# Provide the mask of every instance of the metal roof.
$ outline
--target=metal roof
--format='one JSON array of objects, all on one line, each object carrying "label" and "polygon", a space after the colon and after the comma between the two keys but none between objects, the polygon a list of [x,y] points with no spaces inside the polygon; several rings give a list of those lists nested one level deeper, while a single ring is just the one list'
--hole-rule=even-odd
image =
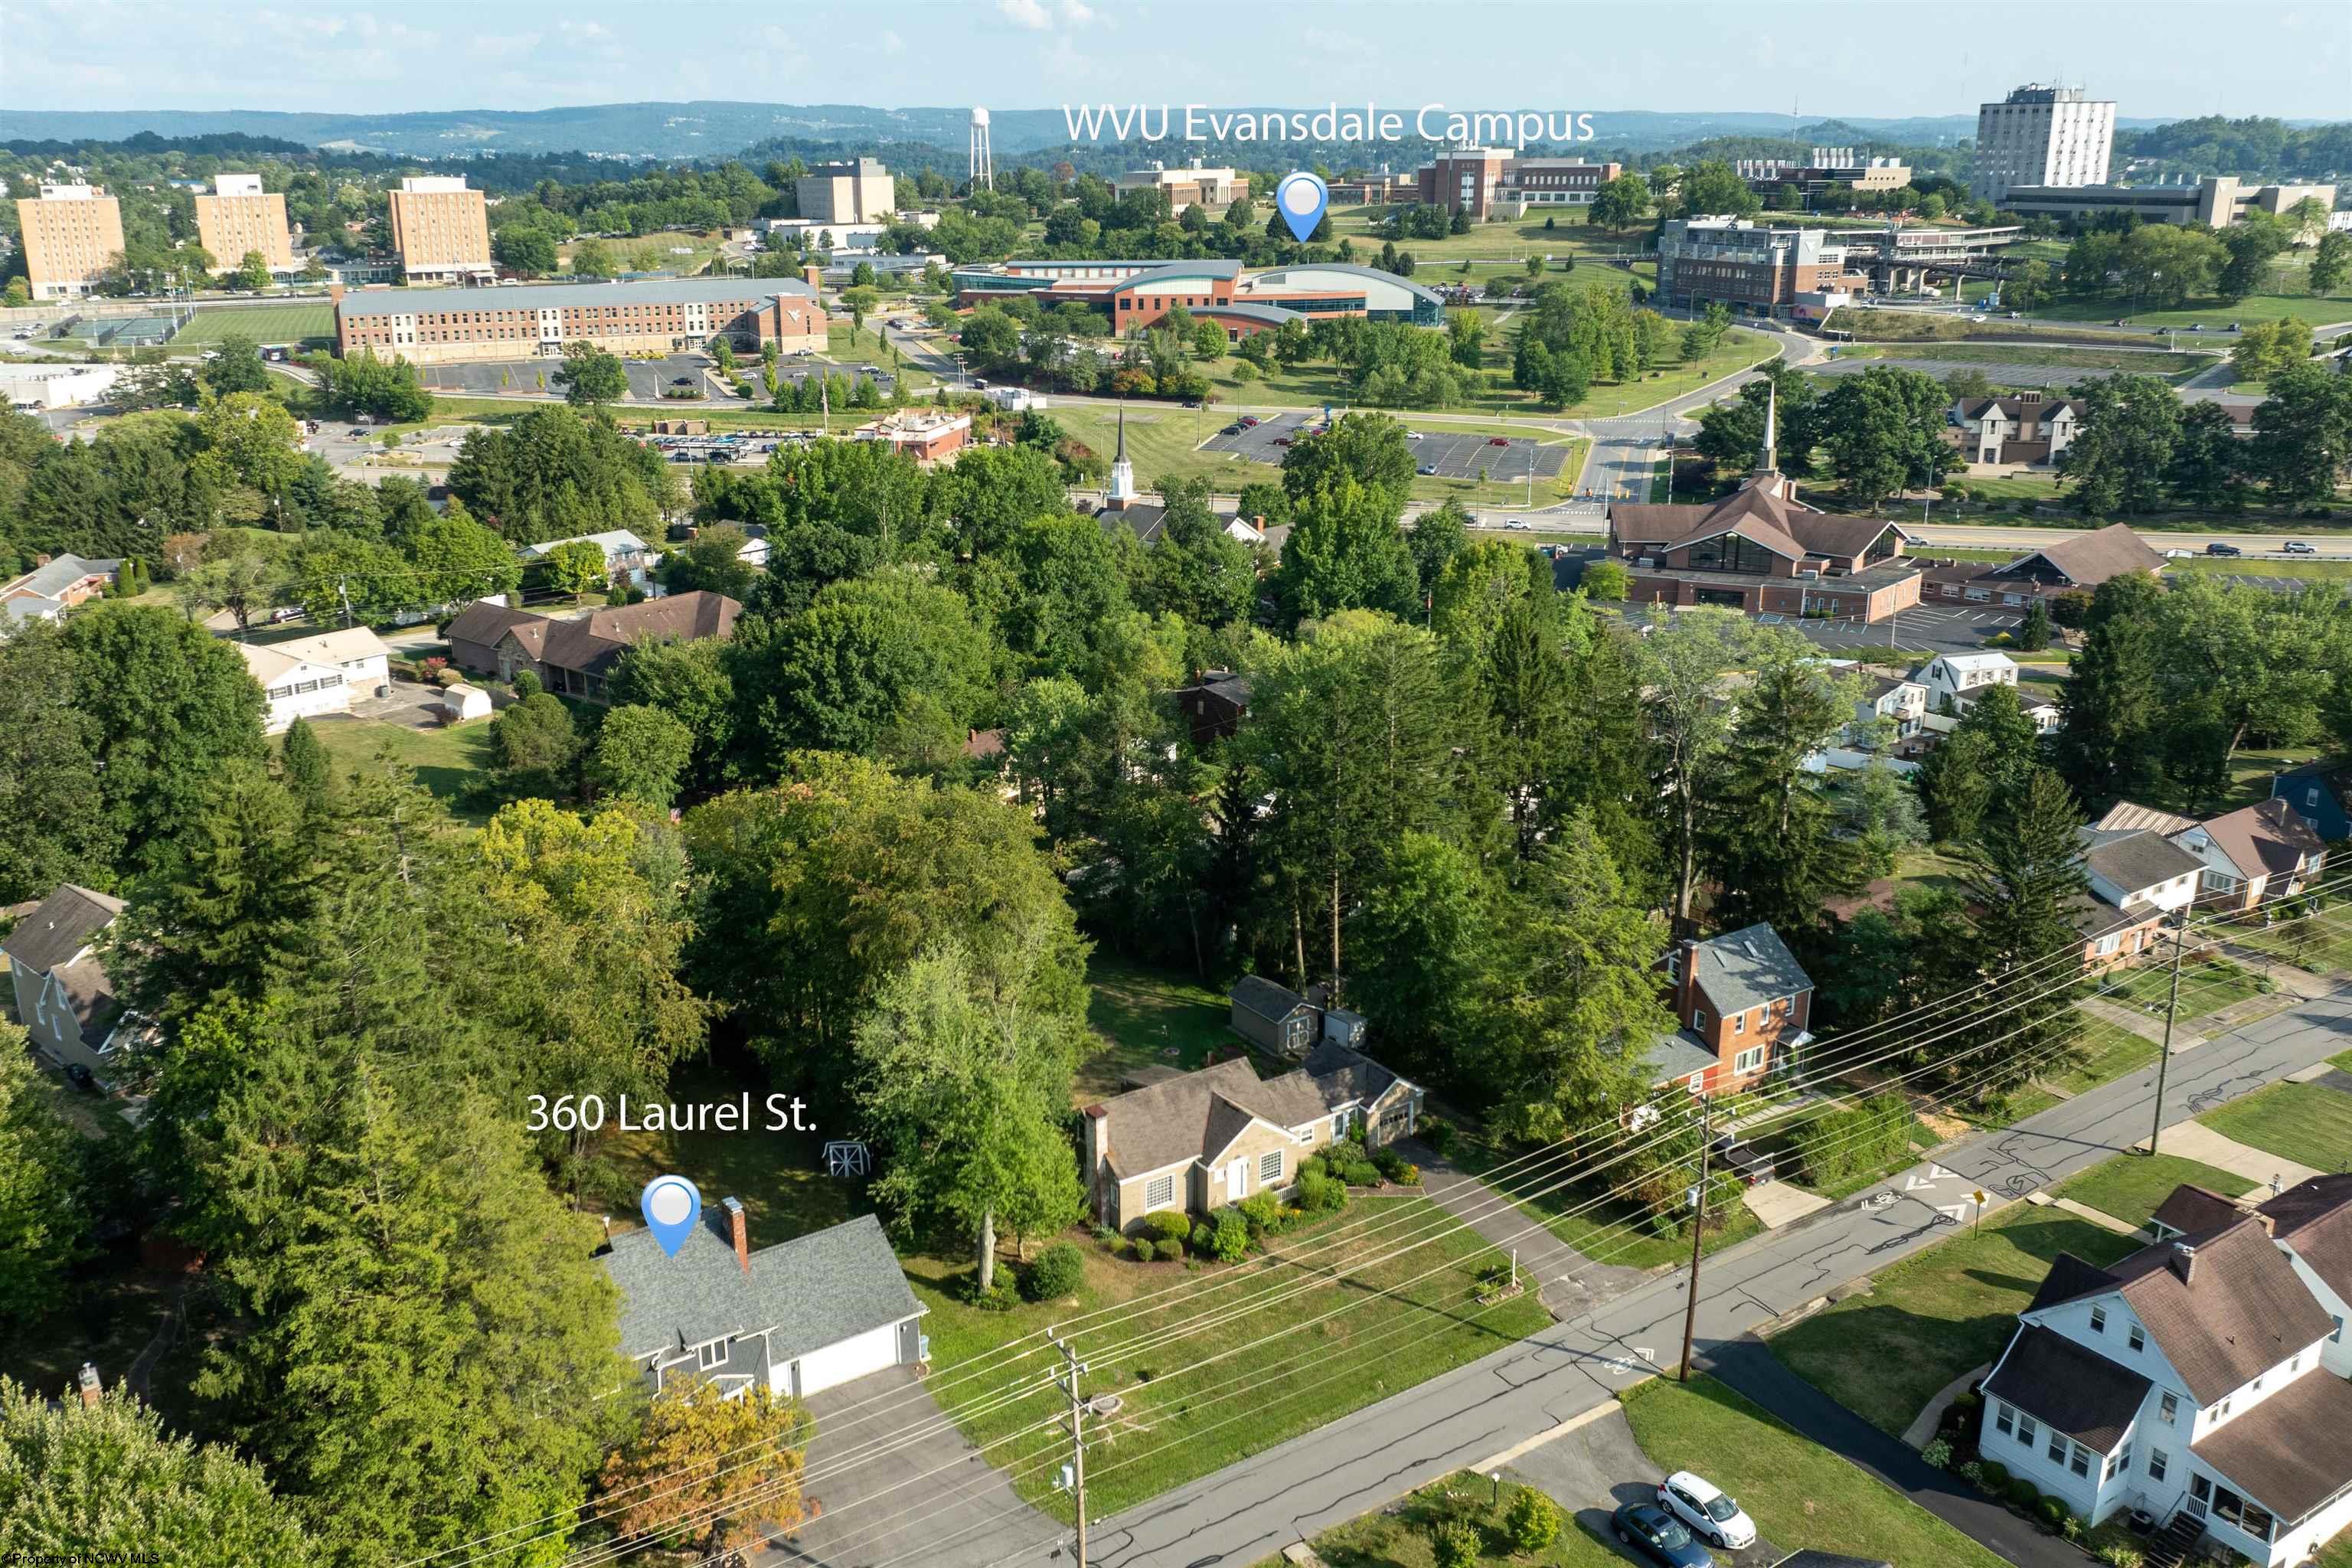
[{"label": "metal roof", "polygon": [[434,289],[383,289],[348,294],[336,305],[339,315],[379,316],[499,310],[582,309],[637,304],[692,304],[781,298],[811,299],[816,293],[808,284],[789,279],[728,278]]}]

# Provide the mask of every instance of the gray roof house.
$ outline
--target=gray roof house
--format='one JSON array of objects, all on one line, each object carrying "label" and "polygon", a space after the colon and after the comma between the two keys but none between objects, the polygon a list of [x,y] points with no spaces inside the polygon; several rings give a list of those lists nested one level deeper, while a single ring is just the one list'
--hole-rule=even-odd
[{"label": "gray roof house", "polygon": [[[2103,1268],[2061,1253],[1987,1380],[1980,1450],[2095,1525],[2128,1508],[2177,1530],[2179,1544],[2208,1541],[2268,1568],[2293,1568],[2352,1522],[2352,1387],[2326,1358],[2341,1347],[2345,1321],[2315,1291],[2315,1272],[2295,1243],[2352,1194],[2314,1185],[2273,1212],[2235,1213],[2207,1227],[2178,1233]],[[2177,1222],[2220,1211],[2208,1194],[2165,1205]],[[2324,1260],[2330,1245],[2315,1237],[2307,1250]]]},{"label": "gray roof house", "polygon": [[622,1295],[622,1349],[655,1392],[679,1376],[709,1379],[731,1398],[757,1384],[780,1395],[803,1396],[895,1366],[912,1365],[924,1357],[919,1321],[927,1310],[913,1296],[877,1220],[871,1215],[752,1252],[750,1248],[747,1219],[740,1201],[730,1196],[707,1208],[673,1258],[647,1230],[617,1236],[601,1260]]},{"label": "gray roof house", "polygon": [[36,1047],[61,1066],[81,1067],[104,1079],[133,1033],[103,965],[94,954],[95,943],[125,907],[121,900],[72,884],[61,884],[50,896],[21,915],[0,946],[9,959],[16,1015]]},{"label": "gray roof house", "polygon": [[122,563],[118,559],[82,558],[68,552],[42,562],[31,571],[0,584],[0,625],[8,620],[60,620],[67,610],[97,595],[119,577]]}]

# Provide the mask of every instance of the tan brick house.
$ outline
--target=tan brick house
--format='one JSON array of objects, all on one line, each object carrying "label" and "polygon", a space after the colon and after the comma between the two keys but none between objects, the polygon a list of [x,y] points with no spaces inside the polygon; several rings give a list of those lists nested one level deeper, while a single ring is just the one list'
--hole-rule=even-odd
[{"label": "tan brick house", "polygon": [[1286,1195],[1297,1184],[1299,1163],[1343,1135],[1359,1134],[1370,1147],[1409,1136],[1416,1126],[1423,1090],[1354,1050],[1326,1041],[1293,1071],[1263,1080],[1247,1058],[1232,1059],[1085,1108],[1083,1170],[1097,1222],[1125,1232],[1162,1209],[1205,1214],[1264,1191]]}]

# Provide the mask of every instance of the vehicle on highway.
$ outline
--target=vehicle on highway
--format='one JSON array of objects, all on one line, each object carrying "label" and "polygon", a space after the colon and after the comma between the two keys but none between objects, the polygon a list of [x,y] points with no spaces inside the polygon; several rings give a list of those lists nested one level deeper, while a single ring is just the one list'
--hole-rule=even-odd
[{"label": "vehicle on highway", "polygon": [[304,613],[299,607],[281,606],[272,610],[268,617],[269,623],[273,625],[282,624],[299,619]]},{"label": "vehicle on highway", "polygon": [[2187,330],[2191,332],[2201,332],[2204,329],[2201,322],[2190,324]]},{"label": "vehicle on highway", "polygon": [[347,438],[353,439],[366,439],[368,432],[363,428],[353,427],[347,431]]},{"label": "vehicle on highway", "polygon": [[2233,333],[2242,331],[2242,327],[2239,322],[2234,321],[2229,324],[2227,331]]},{"label": "vehicle on highway", "polygon": [[2013,320],[2023,320],[2023,312],[2019,310],[2009,310],[2007,314],[2007,319]]},{"label": "vehicle on highway", "polygon": [[1439,472],[1435,465],[1426,464],[1417,466],[1416,474],[1423,477],[1433,477]]},{"label": "vehicle on highway", "polygon": [[1641,1503],[1621,1506],[1612,1516],[1612,1531],[1617,1540],[1643,1559],[1670,1568],[1714,1568],[1715,1559],[1679,1521],[1657,1504]]},{"label": "vehicle on highway", "polygon": [[1733,1551],[1742,1550],[1755,1542],[1757,1532],[1753,1522],[1732,1497],[1692,1471],[1676,1471],[1658,1486],[1658,1502],[1696,1534],[1717,1547]]},{"label": "vehicle on highway", "polygon": [[1496,437],[1488,438],[1487,445],[1495,447],[1507,447],[1510,444],[1508,438]]},{"label": "vehicle on highway", "polygon": [[2319,552],[2315,546],[2306,542],[2291,540],[2282,542],[2281,549],[2282,553],[2296,555],[2315,555]]},{"label": "vehicle on highway", "polygon": [[2206,545],[2204,553],[2209,556],[2217,557],[2239,557],[2243,553],[2239,547],[2215,541]]},{"label": "vehicle on highway", "polygon": [[1504,525],[1507,531],[1531,531],[1531,525],[1522,521],[1514,519],[1506,521]]}]

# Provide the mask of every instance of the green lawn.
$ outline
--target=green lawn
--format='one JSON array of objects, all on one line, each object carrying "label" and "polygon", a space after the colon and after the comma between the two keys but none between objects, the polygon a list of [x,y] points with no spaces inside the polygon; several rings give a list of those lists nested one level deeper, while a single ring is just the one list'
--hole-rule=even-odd
[{"label": "green lawn", "polygon": [[1776,346],[1758,334],[1736,329],[1727,331],[1717,349],[1696,365],[1656,373],[1650,377],[1627,383],[1595,385],[1585,398],[1567,412],[1574,417],[1587,419],[1606,418],[1643,409],[1689,394],[1712,382],[1774,357]]},{"label": "green lawn", "polygon": [[2154,1062],[2159,1047],[2135,1032],[2079,1009],[2074,1038],[2082,1058],[2075,1064],[2053,1074],[2045,1074],[2040,1081],[2068,1095],[2078,1094]]},{"label": "green lawn", "polygon": [[[2185,960],[2179,980],[2179,1019],[2201,1016],[2273,989],[2267,977],[2221,957]],[[2160,1020],[2169,1006],[2171,974],[2168,965],[2144,968],[2107,996],[2110,1001],[2144,1011],[2153,1019]]]},{"label": "green lawn", "polygon": [[470,826],[479,826],[496,812],[496,803],[486,798],[485,787],[492,763],[489,721],[478,721],[460,727],[423,730],[385,721],[334,716],[310,721],[310,727],[338,772],[383,770],[387,761],[413,769],[417,781]]},{"label": "green lawn", "polygon": [[[742,1200],[754,1247],[768,1246],[843,1222],[871,1208],[858,1183],[827,1176],[822,1169],[822,1146],[829,1131],[765,1131],[767,1085],[755,1076],[740,1079],[706,1063],[693,1062],[674,1068],[667,1098],[676,1103],[719,1103],[751,1094],[753,1130],[608,1133],[601,1150],[631,1194],[659,1173],[682,1173],[696,1184],[708,1208],[730,1194]],[[623,1205],[613,1215],[616,1228],[634,1228],[640,1221],[632,1203]]]},{"label": "green lawn", "polygon": [[174,351],[211,344],[228,335],[242,335],[259,344],[310,342],[317,346],[332,345],[335,333],[333,307],[323,300],[266,305],[199,308],[190,321],[172,340],[168,347]]},{"label": "green lawn", "polygon": [[[1594,1185],[1580,1182],[1515,1202],[1518,1210],[1593,1261],[1644,1269],[1687,1259],[1691,1245],[1686,1236],[1661,1237],[1648,1224],[1645,1207],[1632,1200],[1609,1195]],[[1708,1255],[1759,1234],[1762,1225],[1743,1203],[1712,1209],[1702,1251]],[[1481,1174],[1524,1154],[1524,1150],[1495,1148],[1465,1135],[1456,1139],[1448,1157],[1467,1173]],[[1550,1184],[1536,1180],[1505,1178],[1504,1186],[1540,1188]],[[1539,1157],[1530,1164],[1538,1171],[1558,1169]]]},{"label": "green lawn", "polygon": [[[1498,1489],[1485,1476],[1465,1471],[1412,1493],[1394,1504],[1315,1537],[1309,1543],[1328,1568],[1435,1568],[1431,1531],[1440,1523],[1459,1520],[1479,1531],[1483,1549],[1476,1562],[1479,1568],[1528,1564],[1542,1568],[1622,1568],[1624,1559],[1587,1534],[1573,1522],[1575,1510],[1562,1506],[1566,1520],[1560,1538],[1550,1547],[1531,1554],[1514,1553],[1502,1532],[1502,1521],[1524,1488],[1507,1480]],[[1279,1555],[1266,1558],[1256,1568],[1286,1568]]]},{"label": "green lawn", "polygon": [[2123,371],[2166,375],[2210,369],[2219,357],[2214,355],[2053,345],[2045,347],[2019,344],[1939,343],[1923,356],[1921,351],[1906,344],[1867,343],[1839,348],[1836,358],[1905,358],[1929,357],[1938,362],[1989,366],[2021,365]]},{"label": "green lawn", "polygon": [[[1277,1254],[1313,1249],[1305,1265],[1255,1254],[1240,1265],[1139,1264],[1085,1243],[1086,1281],[1079,1297],[985,1312],[967,1302],[970,1262],[909,1258],[906,1271],[926,1306],[935,1363],[945,1371],[1089,1311],[1167,1289],[1171,1294],[1089,1331],[1083,1322],[1067,1331],[1088,1363],[1087,1394],[1117,1394],[1123,1408],[1089,1429],[1089,1503],[1108,1515],[1261,1451],[1548,1327],[1551,1320],[1532,1291],[1484,1309],[1475,1303],[1479,1272],[1503,1257],[1421,1196],[1359,1196],[1343,1214],[1276,1240]],[[1051,1431],[1025,1431],[1065,1406],[1065,1395],[1051,1388],[1006,1402],[990,1396],[1039,1364],[1034,1357],[992,1377],[934,1376],[931,1390],[973,1443],[992,1444],[986,1454],[1030,1502],[1066,1519],[1067,1503],[1053,1485],[1054,1459],[1067,1444]],[[1184,1337],[1138,1348],[1137,1337],[1181,1325]],[[1410,1237],[1424,1244],[1389,1258]]]},{"label": "green lawn", "polygon": [[[2339,905],[2314,917],[2285,921],[2266,929],[2248,927],[2230,929],[2229,939],[2235,943],[2302,968],[2320,973],[2352,973],[2352,910]],[[2262,794],[2267,795],[2266,777]]]},{"label": "green lawn", "polygon": [[2125,1153],[2102,1161],[2051,1190],[2052,1197],[2074,1200],[2134,1226],[2143,1225],[2177,1186],[2185,1184],[2201,1186],[2228,1197],[2237,1197],[2256,1184],[2226,1171],[2177,1156]]},{"label": "green lawn", "polygon": [[[2352,560],[2297,560],[2249,562],[2242,559],[2211,558],[2200,554],[2165,562],[2165,572],[2203,574],[2259,574],[2315,579],[2352,579]],[[2026,552],[2024,549],[1969,548],[1938,544],[1921,547],[1916,553],[1937,559],[2005,563]],[[2272,527],[2275,520],[2235,519],[2231,525],[2242,531]],[[2199,521],[2193,525],[2200,529],[2216,525]],[[1970,486],[1986,482],[1970,480]]]},{"label": "green lawn", "polygon": [[[2315,297],[2307,293],[2252,295],[2233,303],[2209,301],[2177,310],[2130,310],[2127,302],[2112,298],[2059,300],[2035,313],[2036,320],[2110,321],[2119,317],[2134,327],[2189,327],[2201,322],[2209,335],[2234,321],[2242,323],[2292,317],[2317,327],[2352,320],[2352,298],[2341,295]],[[2224,331],[2221,339],[2225,345],[2230,336]]]},{"label": "green lawn", "polygon": [[2352,1094],[2315,1083],[2277,1083],[2198,1118],[2202,1124],[2238,1142],[2325,1172],[2352,1171]]},{"label": "green lawn", "polygon": [[1808,1548],[1904,1564],[1935,1564],[1937,1568],[2003,1568],[2003,1560],[1861,1469],[1802,1437],[1756,1405],[1709,1376],[1684,1384],[1660,1379],[1621,1394],[1628,1420],[1645,1452],[1662,1469],[1696,1469],[1738,1498],[1765,1537],[1785,1551]]},{"label": "green lawn", "polygon": [[2117,1260],[2137,1246],[2127,1238],[2062,1212],[2021,1204],[1879,1273],[1864,1289],[1771,1338],[1772,1349],[1793,1371],[1883,1430],[1898,1436],[1935,1394],[1963,1373],[1997,1357],[2054,1258],[2063,1250],[2101,1266]]},{"label": "green lawn", "polygon": [[1207,1065],[1211,1051],[1241,1044],[1229,1026],[1230,1006],[1226,995],[1186,974],[1139,965],[1097,951],[1088,963],[1088,1022],[1097,1037],[1095,1050],[1079,1067],[1073,1096],[1081,1106],[1117,1093],[1125,1076],[1145,1066],[1172,1067],[1190,1071]]},{"label": "green lawn", "polygon": [[2338,1535],[2331,1543],[2321,1549],[2314,1568],[2352,1568],[2352,1531]]}]

